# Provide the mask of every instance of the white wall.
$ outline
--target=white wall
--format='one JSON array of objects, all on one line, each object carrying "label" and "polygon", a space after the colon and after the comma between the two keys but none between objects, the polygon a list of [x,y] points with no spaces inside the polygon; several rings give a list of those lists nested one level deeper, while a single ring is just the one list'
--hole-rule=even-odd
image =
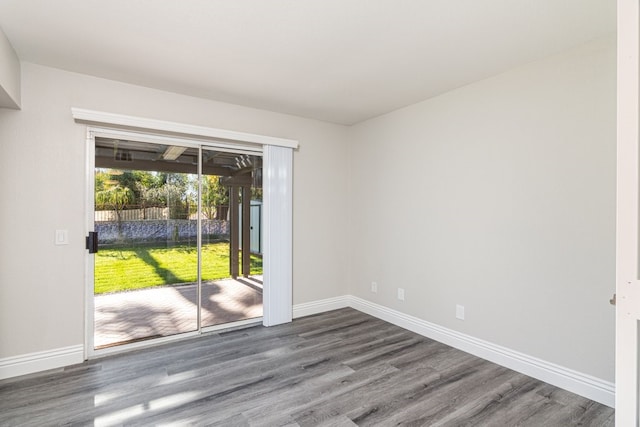
[{"label": "white wall", "polygon": [[[611,382],[614,377],[614,308],[607,303],[615,290],[615,41],[609,38],[551,57],[352,127],[350,146],[350,293],[354,295],[446,327]],[[466,306],[466,321],[455,319],[455,304]],[[396,300],[397,287],[405,288],[406,301]],[[370,293],[370,282],[378,281],[378,294]]]},{"label": "white wall", "polygon": [[[344,127],[290,116],[184,96],[23,63],[22,111],[0,110],[0,201],[0,354],[0,358],[83,344],[84,308],[85,126],[74,123],[69,108],[77,107],[295,139],[300,141],[300,149],[294,153],[294,304],[343,295],[346,288],[347,267],[346,246],[337,243],[348,229],[337,208],[346,206],[346,191],[341,190],[347,178],[345,148],[347,132]],[[54,229],[68,229],[71,245],[53,246]]]},{"label": "white wall", "polygon": [[21,101],[21,83],[20,62],[12,46],[0,27],[0,108],[19,108]]},{"label": "white wall", "polygon": [[[71,106],[296,139],[302,144],[294,156],[294,304],[314,301],[349,293],[464,333],[612,382],[613,378],[614,310],[607,302],[614,290],[615,166],[615,41],[602,40],[476,83],[364,123],[349,129],[316,121],[194,98],[57,70],[27,63],[23,64],[22,111],[0,109],[0,263],[0,358],[83,344],[85,127],[72,121]],[[53,246],[54,229],[69,229],[71,245]],[[466,321],[455,320],[455,303],[466,306]],[[395,299],[397,287],[406,289],[406,302]],[[378,281],[378,294],[369,293],[370,281]]]}]

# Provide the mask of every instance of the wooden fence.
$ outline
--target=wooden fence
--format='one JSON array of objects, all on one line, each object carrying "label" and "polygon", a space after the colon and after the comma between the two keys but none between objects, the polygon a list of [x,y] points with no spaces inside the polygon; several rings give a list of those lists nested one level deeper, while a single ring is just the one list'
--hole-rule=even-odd
[{"label": "wooden fence", "polygon": [[[169,208],[151,207],[152,208],[136,209],[128,209],[120,211],[120,221],[126,221],[151,220],[164,220],[169,219]],[[118,221],[118,216],[116,210],[103,210],[101,211],[95,211],[94,221],[98,222]]]}]

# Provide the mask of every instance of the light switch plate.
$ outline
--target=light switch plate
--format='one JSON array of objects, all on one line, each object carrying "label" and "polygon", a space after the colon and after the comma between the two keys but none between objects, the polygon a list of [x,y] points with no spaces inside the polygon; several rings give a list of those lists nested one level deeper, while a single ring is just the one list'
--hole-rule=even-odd
[{"label": "light switch plate", "polygon": [[55,245],[67,245],[69,244],[68,235],[68,230],[55,230]]}]

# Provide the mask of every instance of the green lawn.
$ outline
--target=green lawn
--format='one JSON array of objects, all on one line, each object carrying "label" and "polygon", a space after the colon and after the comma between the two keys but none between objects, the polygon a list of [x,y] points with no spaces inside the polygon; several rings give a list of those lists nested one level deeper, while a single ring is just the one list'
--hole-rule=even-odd
[{"label": "green lawn", "polygon": [[[138,247],[114,249],[102,249],[95,255],[95,285],[94,292],[97,294],[150,287],[162,285],[195,282],[197,278],[197,252],[195,247],[187,246],[177,246],[168,248],[164,247]],[[203,245],[202,252],[202,280],[215,280],[229,277],[229,244],[224,242]],[[262,274],[262,258],[251,255],[251,274]]]}]

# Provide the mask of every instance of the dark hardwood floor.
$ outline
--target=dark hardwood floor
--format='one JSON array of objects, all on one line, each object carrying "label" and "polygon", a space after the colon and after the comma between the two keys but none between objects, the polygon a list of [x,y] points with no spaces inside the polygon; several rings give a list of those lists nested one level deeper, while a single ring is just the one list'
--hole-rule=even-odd
[{"label": "dark hardwood floor", "polygon": [[614,410],[597,403],[465,353],[351,309],[343,309],[295,320],[290,324],[270,328],[256,327],[208,335],[152,348],[107,357],[59,370],[0,381],[0,426],[95,425],[331,426],[614,426]]}]

